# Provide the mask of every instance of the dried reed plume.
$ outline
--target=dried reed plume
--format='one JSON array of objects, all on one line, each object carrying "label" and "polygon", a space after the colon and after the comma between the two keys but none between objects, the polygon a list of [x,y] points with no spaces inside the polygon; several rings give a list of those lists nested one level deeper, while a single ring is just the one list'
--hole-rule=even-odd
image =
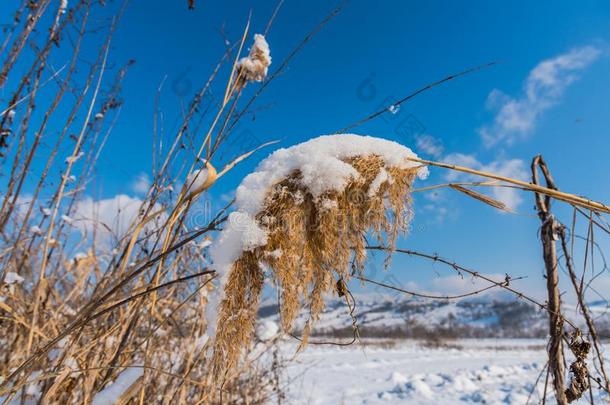
[{"label": "dried reed plume", "polygon": [[268,69],[271,64],[270,48],[263,35],[259,34],[254,34],[254,43],[250,51],[248,56],[239,60],[237,66],[237,70],[236,89],[242,89],[249,82],[260,82],[266,78],[268,71]]},{"label": "dried reed plume", "polygon": [[340,280],[346,281],[355,273],[361,274],[366,258],[366,234],[371,231],[378,240],[386,239],[387,246],[393,246],[399,232],[406,231],[411,214],[411,185],[420,168],[413,166],[389,167],[378,154],[356,156],[341,160],[354,168],[360,176],[351,177],[342,191],[328,191],[315,198],[302,180],[302,171],[296,170],[272,186],[267,192],[262,209],[255,216],[256,223],[267,233],[266,244],[244,251],[231,266],[220,309],[213,361],[214,375],[221,375],[237,365],[240,355],[251,339],[264,280],[264,270],[268,269],[281,293],[281,327],[286,332],[290,330],[304,298],[309,308],[310,314],[303,332],[302,346],[306,344],[312,325],[324,308],[323,294],[332,291]]}]

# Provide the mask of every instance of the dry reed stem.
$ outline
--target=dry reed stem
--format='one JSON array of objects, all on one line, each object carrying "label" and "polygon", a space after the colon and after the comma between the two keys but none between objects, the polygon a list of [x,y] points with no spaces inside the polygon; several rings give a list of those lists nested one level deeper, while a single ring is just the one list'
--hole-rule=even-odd
[{"label": "dry reed stem", "polygon": [[530,183],[520,180],[498,175],[461,166],[432,161],[416,158],[409,158],[409,160],[426,165],[439,167],[471,174],[493,179],[504,182],[510,183],[522,187],[527,190],[543,194],[568,203],[598,212],[610,213],[610,207],[602,203],[572,194]]},{"label": "dry reed stem", "polygon": [[512,212],[503,202],[499,201],[488,196],[477,192],[457,184],[452,184],[448,186],[460,192],[497,209],[507,212]]}]

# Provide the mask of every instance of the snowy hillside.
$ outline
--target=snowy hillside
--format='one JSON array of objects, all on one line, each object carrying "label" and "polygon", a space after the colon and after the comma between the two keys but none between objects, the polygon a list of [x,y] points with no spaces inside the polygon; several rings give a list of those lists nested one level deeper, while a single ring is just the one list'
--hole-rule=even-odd
[{"label": "snowy hillside", "polygon": [[[377,338],[457,338],[480,337],[525,338],[546,337],[547,323],[546,314],[528,302],[512,299],[500,299],[496,294],[459,300],[429,300],[397,295],[361,294],[355,296],[356,304],[354,314],[362,337]],[[315,326],[313,335],[323,336],[352,337],[352,321],[345,300],[338,298],[329,298],[326,310]],[[601,335],[610,338],[610,310],[605,302],[592,303],[591,308],[596,319],[596,324]],[[259,317],[277,321],[277,304],[270,299],[264,302],[259,312]],[[564,305],[566,316],[577,324],[582,324],[582,319],[574,306]],[[308,313],[302,312],[297,325],[302,326]]]}]

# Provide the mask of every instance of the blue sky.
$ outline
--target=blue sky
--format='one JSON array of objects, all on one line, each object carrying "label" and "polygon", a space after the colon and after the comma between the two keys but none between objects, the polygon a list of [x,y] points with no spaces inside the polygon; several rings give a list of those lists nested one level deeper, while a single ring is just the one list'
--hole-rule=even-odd
[{"label": "blue sky", "polygon": [[[603,1],[525,2],[373,1],[353,0],[312,39],[256,103],[254,119],[248,117],[240,129],[259,142],[279,140],[282,147],[336,131],[428,83],[473,66],[492,61],[501,63],[434,89],[401,106],[400,110],[357,128],[352,132],[392,139],[410,147],[425,158],[449,160],[526,179],[532,156],[543,153],[561,189],[608,202],[610,193],[607,180],[610,119],[610,78],[609,71],[610,5]],[[123,86],[125,105],[100,161],[96,180],[88,192],[94,198],[111,198],[118,194],[139,195],[134,183],[151,172],[152,126],[157,88],[167,75],[160,105],[165,117],[165,139],[170,141],[180,116],[180,108],[206,80],[225,48],[221,28],[232,42],[239,39],[251,10],[251,34],[263,31],[276,2],[198,0],[195,11],[187,11],[186,2],[132,1],[111,46],[110,58],[118,67],[131,58],[136,60]],[[482,272],[529,277],[517,286],[533,294],[543,289],[542,264],[532,195],[500,195],[515,207],[516,214],[504,214],[448,190],[416,195],[413,231],[398,244],[403,247],[438,253]],[[334,3],[320,0],[301,2],[287,0],[282,7],[267,38],[273,59],[272,72],[306,34],[334,7]],[[458,292],[471,289],[470,279],[458,280],[448,270],[396,256],[392,266],[393,282],[427,291]],[[249,158],[209,192],[214,204],[230,193],[269,151],[262,151]],[[430,178],[418,187],[445,182],[447,173],[435,168]],[[569,223],[572,211],[557,204],[558,213]],[[239,154],[239,147],[220,157],[226,160]],[[111,14],[118,4],[111,3],[105,13]],[[378,273],[379,280],[388,274]]]}]

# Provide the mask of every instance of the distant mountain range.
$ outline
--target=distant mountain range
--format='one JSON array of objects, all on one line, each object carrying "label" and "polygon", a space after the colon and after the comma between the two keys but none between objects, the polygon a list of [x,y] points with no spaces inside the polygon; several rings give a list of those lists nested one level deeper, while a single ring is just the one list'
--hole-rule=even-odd
[{"label": "distant mountain range", "polygon": [[[547,314],[530,303],[519,300],[502,298],[495,295],[479,296],[456,300],[433,300],[409,297],[404,295],[389,295],[364,294],[355,296],[356,304],[354,312],[360,335],[365,338],[416,338],[429,339],[482,337],[513,338],[538,338],[547,336]],[[316,322],[312,336],[353,337],[352,319],[344,299],[335,297],[327,299],[327,307],[320,320]],[[610,307],[607,301],[600,301],[589,304],[600,336],[606,338],[610,338]],[[262,303],[259,313],[260,318],[277,321],[279,320],[277,303],[269,300]],[[571,305],[564,305],[563,314],[586,332],[584,321],[577,308]],[[307,318],[307,311],[302,311],[296,324],[297,330],[302,328]]]}]

